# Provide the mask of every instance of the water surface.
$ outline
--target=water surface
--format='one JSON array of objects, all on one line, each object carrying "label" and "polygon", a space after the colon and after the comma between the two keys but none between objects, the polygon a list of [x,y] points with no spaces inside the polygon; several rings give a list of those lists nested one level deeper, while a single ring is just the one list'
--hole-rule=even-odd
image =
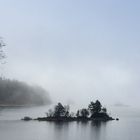
[{"label": "water surface", "polygon": [[54,140],[140,140],[140,132],[139,134],[140,126],[140,120],[139,116],[129,117],[131,116],[127,117],[126,116],[121,118],[120,121],[98,122],[70,122],[64,123],[46,122],[30,121],[28,122],[20,121],[21,116],[26,115],[35,116],[33,117],[39,116],[37,115],[43,116],[46,109],[46,107],[44,108],[39,107],[37,108],[28,108],[30,109],[24,108],[18,108],[12,109],[8,108],[2,109],[1,107],[0,120],[0,134],[1,140]]}]

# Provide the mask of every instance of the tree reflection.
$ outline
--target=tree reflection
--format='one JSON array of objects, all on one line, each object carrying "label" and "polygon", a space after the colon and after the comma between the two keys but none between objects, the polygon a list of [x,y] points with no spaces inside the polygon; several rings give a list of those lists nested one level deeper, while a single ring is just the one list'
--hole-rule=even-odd
[{"label": "tree reflection", "polygon": [[90,133],[90,139],[93,139],[94,136],[95,140],[105,140],[106,138],[106,126],[107,122],[95,121],[91,121],[90,126],[91,126]]},{"label": "tree reflection", "polygon": [[69,136],[69,122],[50,122],[50,123],[53,127],[53,133],[54,131],[53,137],[54,135],[54,140],[58,140],[56,139],[61,140],[63,140],[68,138]]}]

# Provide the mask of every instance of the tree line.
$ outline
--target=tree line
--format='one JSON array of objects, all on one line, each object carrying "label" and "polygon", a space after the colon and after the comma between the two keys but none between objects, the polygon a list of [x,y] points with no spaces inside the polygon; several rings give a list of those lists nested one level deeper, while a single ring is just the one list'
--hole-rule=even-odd
[{"label": "tree line", "polygon": [[102,118],[106,119],[110,118],[107,112],[107,109],[104,107],[102,105],[99,100],[95,100],[97,101],[93,102],[94,101],[90,102],[90,103],[87,108],[78,109],[76,113],[71,113],[70,110],[70,106],[68,105],[61,105],[63,104],[59,102],[57,105],[56,104],[53,110],[51,108],[46,114],[48,118],[51,118],[59,119],[62,118],[69,118],[84,119],[98,118]]},{"label": "tree line", "polygon": [[24,82],[23,82],[16,80],[12,80],[0,77],[0,106],[22,106],[39,105],[50,104],[51,102],[51,100],[47,91],[41,87],[39,86],[29,85]]}]

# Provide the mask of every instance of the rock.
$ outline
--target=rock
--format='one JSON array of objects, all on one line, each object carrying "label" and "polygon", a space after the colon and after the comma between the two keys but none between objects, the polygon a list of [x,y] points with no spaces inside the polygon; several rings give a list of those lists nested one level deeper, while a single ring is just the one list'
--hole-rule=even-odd
[{"label": "rock", "polygon": [[32,118],[27,116],[26,116],[21,120],[28,121],[32,120]]},{"label": "rock", "polygon": [[116,121],[119,121],[119,118],[116,118]]}]

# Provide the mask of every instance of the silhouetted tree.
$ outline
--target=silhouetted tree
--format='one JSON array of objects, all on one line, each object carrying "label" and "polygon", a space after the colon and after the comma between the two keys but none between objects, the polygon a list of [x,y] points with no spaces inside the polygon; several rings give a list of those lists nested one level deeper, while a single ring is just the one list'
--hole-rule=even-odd
[{"label": "silhouetted tree", "polygon": [[69,113],[70,108],[69,105],[65,105],[67,106],[64,106],[65,112],[64,116],[67,117],[69,117],[70,114]]},{"label": "silhouetted tree", "polygon": [[101,103],[100,103],[97,99],[95,103],[93,102],[90,103],[88,107],[89,111],[90,109],[91,115],[91,116],[96,113],[99,113],[100,112],[102,107]]},{"label": "silhouetted tree", "polygon": [[81,117],[86,118],[89,116],[89,111],[86,109],[84,108],[80,110],[80,113]]},{"label": "silhouetted tree", "polygon": [[80,117],[80,111],[78,109],[76,115],[77,118]]},{"label": "silhouetted tree", "polygon": [[[47,113],[47,117],[48,117],[47,119],[51,121],[77,121],[75,120],[80,121],[97,120],[101,120],[105,121],[109,120],[113,120],[114,119],[107,114],[107,109],[101,105],[100,101],[96,100],[96,102],[91,102],[88,107],[88,109],[84,108],[79,110],[78,109],[76,114],[72,112],[70,114],[69,111],[70,107],[67,105],[68,106],[64,106],[60,103],[58,103],[55,107],[53,112],[52,110]],[[91,115],[90,117],[88,116]]]},{"label": "silhouetted tree", "polygon": [[97,100],[96,99],[95,106],[96,106],[95,109],[98,114],[100,112],[102,107],[101,103]]},{"label": "silhouetted tree", "polygon": [[102,111],[103,113],[107,113],[107,109],[104,107],[103,106]]},{"label": "silhouetted tree", "polygon": [[54,117],[60,118],[59,117],[65,116],[66,110],[65,112],[65,107],[60,103],[59,103],[55,106],[54,111]]},{"label": "silhouetted tree", "polygon": [[49,109],[47,113],[46,112],[47,117],[53,117],[54,115],[54,113],[52,109]]}]

